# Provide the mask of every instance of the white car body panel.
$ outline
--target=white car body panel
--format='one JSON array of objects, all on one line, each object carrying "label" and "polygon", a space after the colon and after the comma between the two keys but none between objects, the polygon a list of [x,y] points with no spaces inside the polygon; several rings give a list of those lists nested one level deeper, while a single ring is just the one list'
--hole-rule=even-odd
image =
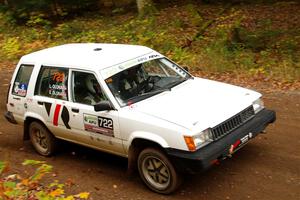
[{"label": "white car body panel", "polygon": [[[58,66],[78,69],[82,69],[96,71],[96,69],[101,70],[111,66],[123,63],[130,60],[150,53],[155,51],[147,47],[135,45],[109,44],[104,44],[88,43],[86,44],[67,44],[59,46],[49,48],[34,52],[24,56],[20,59],[20,63],[35,63],[41,61],[43,65],[50,66]],[[110,55],[119,55],[112,59]],[[95,51],[95,49],[99,49],[99,51]]]},{"label": "white car body panel", "polygon": [[186,128],[196,133],[215,126],[238,113],[252,104],[256,100],[260,98],[261,94],[247,89],[231,85],[199,78],[195,78],[194,80],[191,79],[173,88],[171,92],[167,91],[144,101],[137,103],[133,110],[139,112],[145,113],[158,118],[169,121]]},{"label": "white car body panel", "polygon": [[159,144],[165,148],[174,146],[179,147],[186,150],[186,146],[183,139],[183,133],[189,133],[187,129],[183,127],[158,118],[150,115],[135,111],[135,106],[134,105],[127,107],[125,107],[119,110],[119,116],[121,133],[124,140],[124,147],[126,151],[127,151],[131,143],[135,138],[146,139],[153,141]]}]

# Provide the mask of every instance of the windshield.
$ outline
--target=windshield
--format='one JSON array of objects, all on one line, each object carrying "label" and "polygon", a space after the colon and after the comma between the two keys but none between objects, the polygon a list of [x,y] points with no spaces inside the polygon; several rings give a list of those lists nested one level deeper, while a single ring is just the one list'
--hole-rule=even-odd
[{"label": "windshield", "polygon": [[105,80],[109,88],[116,99],[122,107],[145,99],[162,92],[171,90],[171,88],[179,84],[192,77],[184,70],[177,65],[170,61],[165,58],[160,58],[158,59],[152,60],[133,66],[114,75],[110,77]]}]

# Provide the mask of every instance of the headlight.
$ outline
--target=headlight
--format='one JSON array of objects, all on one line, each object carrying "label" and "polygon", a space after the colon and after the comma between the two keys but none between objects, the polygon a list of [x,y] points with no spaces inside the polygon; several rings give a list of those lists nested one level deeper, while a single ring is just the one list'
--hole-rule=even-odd
[{"label": "headlight", "polygon": [[264,108],[264,104],[261,98],[257,99],[257,100],[253,102],[253,106],[255,114],[262,110]]},{"label": "headlight", "polygon": [[204,146],[212,141],[212,135],[210,129],[207,129],[194,136],[184,136],[185,141],[189,150],[191,151],[195,151],[201,147],[203,147]]}]

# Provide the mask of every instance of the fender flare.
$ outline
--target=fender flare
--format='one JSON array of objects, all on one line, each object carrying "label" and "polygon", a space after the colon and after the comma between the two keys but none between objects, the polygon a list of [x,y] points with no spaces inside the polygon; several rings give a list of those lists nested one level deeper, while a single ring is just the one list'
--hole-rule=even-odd
[{"label": "fender flare", "polygon": [[127,149],[128,155],[128,170],[129,174],[133,174],[133,173],[136,169],[136,163],[138,155],[142,148],[143,148],[146,146],[144,146],[141,148],[137,147],[138,148],[134,148],[136,147],[133,142],[136,139],[141,139],[144,141],[148,141],[153,144],[158,144],[156,145],[162,148],[166,148],[169,147],[168,143],[161,137],[156,134],[148,132],[140,131],[136,131],[131,134],[128,140],[128,145],[126,151]]},{"label": "fender flare", "polygon": [[24,116],[24,121],[26,121],[26,119],[31,118],[37,119],[38,120],[45,124],[46,124],[45,119],[41,116],[33,112],[26,112]]},{"label": "fender flare", "polygon": [[29,127],[28,118],[31,118],[41,122],[45,125],[46,125],[45,120],[39,115],[33,112],[26,112],[24,116],[24,121],[23,136],[23,140],[28,140],[30,139],[29,134]]},{"label": "fender flare", "polygon": [[160,136],[156,134],[150,132],[138,131],[134,131],[130,136],[128,140],[128,148],[130,147],[134,139],[141,139],[148,140],[152,142],[156,143],[162,147],[164,148],[168,148],[169,146],[166,140],[164,139]]}]

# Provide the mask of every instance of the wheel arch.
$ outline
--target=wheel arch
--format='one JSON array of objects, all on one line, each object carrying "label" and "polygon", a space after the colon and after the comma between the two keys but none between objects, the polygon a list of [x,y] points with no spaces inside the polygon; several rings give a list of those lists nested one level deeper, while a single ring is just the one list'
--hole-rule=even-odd
[{"label": "wheel arch", "polygon": [[143,133],[143,135],[135,135],[135,137],[132,137],[129,143],[128,154],[128,168],[129,172],[132,172],[136,170],[137,164],[137,159],[140,152],[144,149],[150,147],[158,148],[164,152],[164,148],[168,147],[168,145],[166,141],[162,138],[159,136],[152,134],[151,135],[150,133],[151,137],[144,137],[147,135],[149,136],[149,132],[148,134]]},{"label": "wheel arch", "polygon": [[165,139],[157,134],[149,132],[140,131],[136,131],[131,134],[128,141],[129,147],[130,149],[130,146],[140,140],[144,140],[158,144],[160,147],[165,148],[169,147],[169,145]]},{"label": "wheel arch", "polygon": [[40,116],[36,115],[26,115],[24,121],[23,137],[23,140],[28,140],[30,139],[29,132],[29,127],[30,123],[33,123],[31,122],[36,121],[40,123],[46,127],[47,128],[45,125],[44,121]]}]

